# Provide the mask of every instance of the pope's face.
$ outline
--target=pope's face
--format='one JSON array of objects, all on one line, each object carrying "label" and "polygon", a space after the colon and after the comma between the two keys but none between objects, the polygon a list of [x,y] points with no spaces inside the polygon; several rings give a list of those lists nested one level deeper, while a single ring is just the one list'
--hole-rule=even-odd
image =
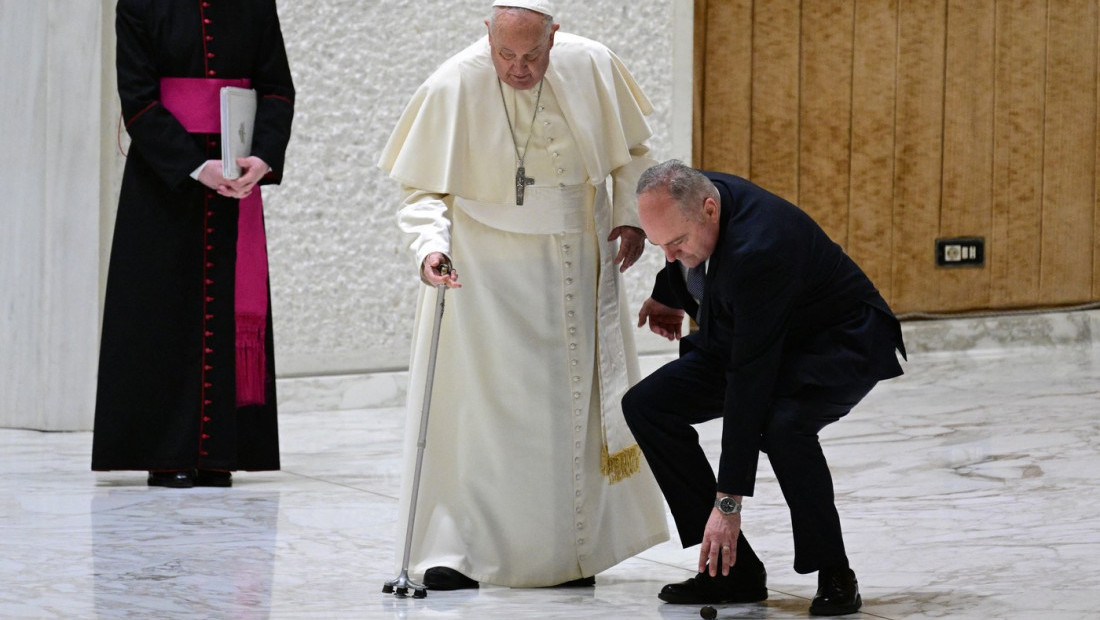
[{"label": "pope's face", "polygon": [[544,17],[540,14],[526,11],[502,12],[496,16],[495,29],[489,26],[489,39],[492,60],[497,74],[500,80],[518,90],[527,90],[538,84],[547,71],[555,32],[558,28],[557,24],[553,25],[548,36],[546,33]]},{"label": "pope's face", "polygon": [[648,240],[653,244],[660,246],[669,262],[678,261],[690,268],[703,263],[713,253],[718,237],[720,208],[713,198],[706,197],[696,219],[686,217],[665,189],[654,189],[638,196],[639,220]]}]

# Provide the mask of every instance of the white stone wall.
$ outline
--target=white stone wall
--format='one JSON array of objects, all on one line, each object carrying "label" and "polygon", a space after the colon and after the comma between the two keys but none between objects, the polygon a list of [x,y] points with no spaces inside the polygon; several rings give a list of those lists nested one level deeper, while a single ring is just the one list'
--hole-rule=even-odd
[{"label": "white stone wall", "polygon": [[[484,34],[490,0],[282,0],[278,6],[298,95],[295,122],[283,185],[266,192],[277,360],[280,377],[403,368],[408,362],[409,340],[418,282],[414,264],[396,230],[395,215],[400,197],[397,186],[376,167],[376,161],[398,117],[414,90],[442,61]],[[690,11],[681,14],[691,0],[638,0],[631,2],[556,0],[562,30],[600,40],[619,53],[654,103],[652,150],[658,159],[689,156],[673,144],[690,144],[690,127],[674,136],[674,32],[687,32],[690,64]],[[643,261],[627,275],[633,313],[647,295],[652,275],[661,262],[656,248],[649,248]],[[639,333],[642,350],[667,347],[663,342]],[[685,111],[690,113],[690,90]]]},{"label": "white stone wall", "polygon": [[[271,259],[277,366],[280,377],[313,377],[405,368],[418,278],[396,231],[397,187],[376,168],[377,157],[410,94],[441,61],[482,35],[491,0],[278,0],[299,99],[284,184],[265,192]],[[5,360],[0,379],[0,426],[83,431],[92,426],[102,296],[123,163],[128,142],[120,127],[114,68],[114,0],[0,0],[0,50],[3,56],[0,97],[0,184],[5,190],[0,211],[0,348]],[[654,157],[687,157],[690,152],[691,0],[637,0],[633,2],[557,0],[562,29],[603,41],[623,57],[653,101]],[[651,276],[662,261],[652,248],[628,277],[632,313],[647,293]],[[668,350],[670,345],[640,332],[641,350]]]},{"label": "white stone wall", "polygon": [[98,341],[98,283],[101,122],[101,0],[0,0],[0,116],[0,301],[0,426],[54,430],[90,428]]}]

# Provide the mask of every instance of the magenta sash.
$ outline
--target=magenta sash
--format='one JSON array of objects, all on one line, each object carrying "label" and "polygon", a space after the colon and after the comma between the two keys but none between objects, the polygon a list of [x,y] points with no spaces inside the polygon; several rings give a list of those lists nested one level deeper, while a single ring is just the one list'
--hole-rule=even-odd
[{"label": "magenta sash", "polygon": [[[236,379],[236,406],[265,404],[266,353],[265,348],[268,305],[268,266],[260,189],[257,185],[249,196],[239,201],[237,256],[235,267]],[[251,81],[244,79],[161,78],[161,104],[177,118],[187,131],[193,133],[220,133],[220,89],[225,86],[248,88]]]},{"label": "magenta sash", "polygon": [[220,133],[220,88],[230,86],[244,88],[250,88],[250,80],[246,78],[238,79],[172,78],[160,78],[161,104],[177,118],[189,133]]}]

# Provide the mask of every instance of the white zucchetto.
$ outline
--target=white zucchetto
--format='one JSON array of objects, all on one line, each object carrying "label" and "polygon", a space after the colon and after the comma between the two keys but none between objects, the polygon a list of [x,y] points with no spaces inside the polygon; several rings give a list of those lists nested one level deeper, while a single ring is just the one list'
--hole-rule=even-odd
[{"label": "white zucchetto", "polygon": [[510,7],[527,9],[533,11],[553,17],[553,12],[550,3],[546,0],[494,0],[492,7]]}]

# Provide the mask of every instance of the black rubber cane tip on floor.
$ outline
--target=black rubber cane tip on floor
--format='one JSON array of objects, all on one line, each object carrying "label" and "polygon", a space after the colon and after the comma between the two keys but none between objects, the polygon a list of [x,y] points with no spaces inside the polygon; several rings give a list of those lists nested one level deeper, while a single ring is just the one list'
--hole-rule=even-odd
[{"label": "black rubber cane tip on floor", "polygon": [[699,612],[701,617],[707,620],[714,620],[717,616],[717,611],[714,607],[710,606],[703,606]]}]

